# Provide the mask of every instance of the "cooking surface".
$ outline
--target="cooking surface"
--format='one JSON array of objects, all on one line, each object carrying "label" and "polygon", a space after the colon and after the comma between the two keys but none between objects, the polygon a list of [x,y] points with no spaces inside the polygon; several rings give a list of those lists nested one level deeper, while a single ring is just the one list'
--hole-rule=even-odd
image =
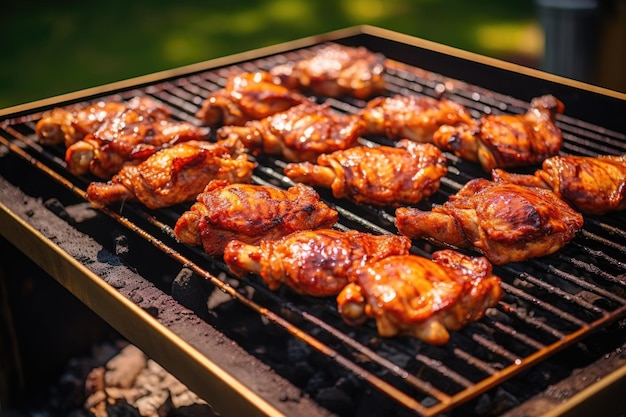
[{"label": "cooking surface", "polygon": [[[65,172],[62,148],[43,148],[37,143],[33,127],[43,112],[59,103],[51,103],[12,115],[3,122],[0,142],[10,148],[18,166],[26,161],[43,181],[29,181],[25,193],[40,197],[62,219],[98,241],[111,242],[120,236],[147,250],[151,259],[159,259],[158,266],[125,254],[125,246],[115,242],[110,249],[118,254],[101,259],[103,252],[77,254],[75,248],[70,251],[75,259],[102,278],[140,307],[143,301],[128,292],[126,278],[111,278],[111,269],[121,268],[147,285],[187,305],[204,319],[197,322],[210,335],[191,342],[195,347],[225,336],[249,351],[262,348],[250,344],[248,330],[239,329],[240,319],[233,311],[270,324],[262,328],[272,337],[279,333],[320,353],[323,360],[336,364],[350,375],[359,375],[371,389],[422,415],[432,415],[458,406],[497,386],[526,390],[506,382],[521,372],[534,369],[560,350],[593,336],[626,315],[626,264],[622,261],[626,246],[626,226],[622,212],[599,217],[586,217],[582,233],[555,255],[493,268],[502,279],[505,295],[497,307],[482,320],[452,334],[451,342],[440,348],[409,338],[380,339],[372,323],[358,328],[346,326],[336,314],[334,301],[297,296],[287,290],[269,292],[257,276],[240,281],[230,278],[221,260],[204,255],[200,250],[180,244],[173,238],[172,227],[188,204],[151,212],[133,203],[97,212],[84,201],[84,190],[92,178],[76,178]],[[74,98],[70,101],[84,103],[102,98],[127,99],[137,95],[150,95],[171,108],[175,117],[198,124],[194,115],[208,93],[222,87],[228,74],[240,70],[264,69],[314,53],[317,43],[291,51],[241,60],[185,74],[107,91]],[[388,61],[388,94],[420,94],[437,97],[443,94],[469,108],[475,118],[482,113],[523,113],[528,105],[528,97],[519,98],[456,79],[395,60]],[[556,119],[564,134],[563,153],[582,155],[626,153],[626,134],[572,116],[568,111],[568,97],[559,97],[565,102],[565,114]],[[333,198],[327,190],[318,190],[322,198],[335,205],[340,215],[339,228],[396,234],[393,209],[364,206]],[[423,209],[442,203],[470,179],[486,175],[478,166],[448,154],[449,171],[438,192],[417,206]],[[285,161],[261,156],[253,182],[286,188],[292,184],[282,173]],[[352,99],[326,99],[336,110],[352,113],[365,105],[364,101]],[[413,252],[427,256],[437,248],[426,242],[414,241]],[[195,290],[206,294],[214,309],[203,312],[203,299],[190,296]],[[189,291],[187,271],[192,271],[205,279]],[[64,284],[89,299],[90,293],[79,281]],[[2,172],[10,184],[26,187],[19,175]],[[67,245],[66,240],[55,241],[54,227],[41,224],[56,246]],[[365,38],[362,44],[373,49],[385,40]],[[56,185],[43,193],[36,185],[53,179]],[[385,138],[369,137],[362,142],[388,143]],[[247,381],[251,375],[231,371],[238,380]],[[206,384],[199,373],[192,377],[201,379],[191,386]],[[382,48],[381,52],[397,57],[398,52]],[[3,192],[2,201],[13,200],[8,193]],[[21,239],[5,228],[2,233]],[[262,362],[269,362],[263,354],[256,353]],[[261,388],[251,381],[253,393]],[[256,402],[255,393],[250,394],[250,404]],[[71,213],[82,213],[78,222]],[[287,396],[298,396],[286,387]],[[88,280],[79,273],[75,280]],[[109,320],[121,321],[115,314]],[[159,312],[159,321],[167,314]]]}]

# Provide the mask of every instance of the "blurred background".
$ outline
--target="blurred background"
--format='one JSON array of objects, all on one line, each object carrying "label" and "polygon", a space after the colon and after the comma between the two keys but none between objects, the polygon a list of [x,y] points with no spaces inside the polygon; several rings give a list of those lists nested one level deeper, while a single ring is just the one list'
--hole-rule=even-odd
[{"label": "blurred background", "polygon": [[473,52],[562,75],[619,91],[626,91],[626,0],[278,0],[183,1],[147,0],[124,1],[112,0],[97,2],[70,0],[27,0],[4,5],[0,27],[0,109],[11,106],[249,50],[361,24],[373,25]]}]

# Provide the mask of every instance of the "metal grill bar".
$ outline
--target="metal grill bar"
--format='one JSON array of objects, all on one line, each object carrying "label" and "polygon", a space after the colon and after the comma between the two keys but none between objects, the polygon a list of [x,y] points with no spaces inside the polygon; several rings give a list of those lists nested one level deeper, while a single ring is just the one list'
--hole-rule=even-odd
[{"label": "metal grill bar", "polygon": [[[387,340],[377,345],[367,345],[375,330],[369,326],[347,330],[329,304],[319,301],[330,320],[266,289],[254,277],[243,281],[291,313],[289,317],[253,301],[218,277],[228,269],[218,260],[209,258],[198,250],[178,247],[171,226],[181,213],[171,208],[148,214],[138,207],[125,207],[126,218],[108,208],[102,211],[219,288],[418,414],[428,417],[449,410],[497,385],[602,327],[626,315],[625,277],[626,265],[612,254],[625,252],[623,220],[613,215],[604,219],[586,218],[585,230],[567,249],[545,259],[529,261],[524,265],[498,266],[496,273],[502,277],[505,295],[500,305],[483,320],[453,335],[453,341],[446,347],[425,346],[414,340]],[[128,99],[134,95],[149,95],[167,104],[176,118],[198,124],[195,114],[207,94],[222,87],[228,74],[238,70],[267,69],[282,62],[301,58],[316,51],[314,47],[216,69],[119,93],[111,97]],[[388,76],[389,94],[424,94],[436,97],[444,94],[468,107],[476,118],[483,113],[524,113],[528,103],[390,60]],[[2,123],[0,142],[82,198],[88,181],[65,174],[62,153],[41,147],[34,137],[35,123],[41,113]],[[564,152],[593,155],[600,153],[626,153],[626,135],[561,115],[558,124],[564,132]],[[340,214],[340,229],[360,228],[376,233],[394,233],[395,218],[391,210],[355,205],[346,201],[334,201]],[[448,154],[449,172],[433,201],[444,201],[471,179],[485,174],[477,167]],[[293,184],[282,172],[283,161],[261,158],[253,181],[286,187]],[[347,113],[355,113],[366,102],[350,99],[329,99],[329,103],[336,109]],[[416,241],[412,251],[428,257],[432,249],[426,244]],[[182,255],[181,250],[191,250],[197,261]],[[366,142],[384,143],[384,138],[367,138]],[[584,290],[594,296],[585,298],[577,295]],[[396,357],[403,357],[410,366],[400,364]],[[150,225],[150,231],[143,229],[138,223]],[[291,315],[304,322],[296,325]],[[322,332],[312,336],[311,327]]]}]

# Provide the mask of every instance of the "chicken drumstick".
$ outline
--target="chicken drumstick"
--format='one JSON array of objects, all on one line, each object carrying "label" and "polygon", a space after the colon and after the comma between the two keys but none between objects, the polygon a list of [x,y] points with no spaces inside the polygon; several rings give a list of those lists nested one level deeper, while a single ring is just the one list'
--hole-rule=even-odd
[{"label": "chicken drumstick", "polygon": [[413,336],[431,344],[440,345],[447,343],[450,337],[449,330],[457,331],[469,323],[481,319],[487,309],[496,305],[502,296],[500,278],[492,274],[492,266],[485,257],[472,258],[451,250],[441,250],[433,254],[432,260],[416,255],[403,255],[387,257],[369,264],[357,270],[353,282],[347,285],[337,297],[338,308],[342,317],[348,324],[355,325],[361,324],[369,318],[374,318],[380,337],[392,337],[398,335]]},{"label": "chicken drumstick", "polygon": [[574,238],[583,225],[583,217],[550,190],[526,187],[504,182],[494,182],[481,178],[470,181],[446,202],[442,205],[435,206],[431,211],[422,211],[415,208],[403,207],[396,209],[397,228],[401,234],[413,239],[420,238],[429,238],[444,244],[475,249],[482,253],[493,263],[498,265],[510,262],[516,262],[553,253],[561,248]]},{"label": "chicken drumstick", "polygon": [[65,158],[68,170],[76,175],[83,175],[89,172],[102,179],[109,179],[125,165],[138,163],[145,159],[158,150],[176,143],[192,140],[204,140],[209,138],[209,128],[201,128],[187,122],[173,120],[161,117],[161,113],[155,113],[150,108],[142,107],[128,107],[105,119],[96,131],[88,134],[80,140],[74,143],[66,149]]},{"label": "chicken drumstick", "polygon": [[279,79],[264,71],[244,72],[231,75],[228,79],[225,87],[210,94],[204,101],[200,109],[195,116],[209,126],[215,128],[221,125],[242,125],[251,120],[257,120],[285,110],[295,105],[309,101],[308,98],[281,85]]},{"label": "chicken drumstick", "polygon": [[157,119],[166,119],[171,114],[168,110],[149,97],[135,97],[128,102],[114,101],[102,101],[79,108],[68,108],[58,107],[46,112],[36,125],[36,132],[39,142],[43,145],[58,145],[63,144],[66,148],[83,139],[87,134],[95,132],[106,120],[128,109],[141,109]]},{"label": "chicken drumstick", "polygon": [[295,89],[329,97],[349,96],[364,99],[384,91],[386,86],[383,76],[385,72],[385,57],[381,54],[373,52],[363,47],[353,47],[336,44],[326,44],[312,56],[301,60],[276,66],[269,71],[280,79],[282,84],[291,89]]},{"label": "chicken drumstick", "polygon": [[224,247],[232,240],[236,239],[253,245],[267,239],[277,239],[294,231],[327,228],[335,224],[338,219],[338,212],[321,201],[318,194],[310,187],[300,184],[285,190],[269,186],[250,184],[230,184],[224,181],[215,180],[210,182],[198,197],[196,203],[178,219],[174,229],[176,236],[183,242],[190,245],[202,245],[205,252],[211,255],[223,254]]},{"label": "chicken drumstick", "polygon": [[472,123],[472,119],[468,111],[461,105],[451,100],[444,98],[438,100],[427,96],[407,95],[396,95],[392,97],[377,97],[369,101],[359,114],[366,123],[366,134],[375,135],[384,135],[390,139],[406,138],[416,142],[427,143],[433,143],[433,133],[444,124],[452,126],[462,123],[468,124]]},{"label": "chicken drumstick", "polygon": [[224,126],[217,130],[217,137],[222,139],[231,138],[238,138],[254,154],[260,154],[279,155],[290,161],[314,161],[318,155],[348,148],[354,145],[363,131],[363,124],[358,116],[339,113],[333,110],[326,104],[304,103],[260,120],[251,121],[242,126]]},{"label": "chicken drumstick", "polygon": [[553,190],[559,197],[566,201],[583,214],[596,215],[602,215],[608,212],[626,209],[626,154],[621,156],[605,155],[597,157],[575,156],[556,156],[546,159],[542,165],[542,169],[536,171],[534,175],[526,175],[510,173],[500,169],[492,170],[493,181],[504,181],[526,186],[540,187]]},{"label": "chicken drumstick", "polygon": [[250,245],[236,240],[229,242],[224,251],[224,260],[232,272],[239,277],[249,273],[258,273],[272,291],[284,284],[300,294],[322,297],[336,295],[347,285],[354,269],[363,266],[369,262],[393,255],[407,254],[412,244],[408,238],[395,235],[374,235],[353,230],[347,232],[331,229],[321,229],[294,232],[278,240],[261,242],[258,246]]},{"label": "chicken drumstick", "polygon": [[417,143],[405,139],[400,141],[396,147],[383,146],[373,147],[359,146],[318,156],[317,165],[307,162],[287,164],[284,171],[287,176],[297,182],[331,188],[333,195],[337,198],[345,197],[359,203],[396,206],[402,204],[414,204],[431,195],[438,190],[441,178],[447,173],[447,162],[445,156],[433,144]]},{"label": "chicken drumstick", "polygon": [[208,182],[214,179],[220,179],[232,182],[250,182],[255,164],[249,160],[240,144],[223,142],[213,143],[201,141],[191,141],[181,143],[157,152],[138,165],[130,165],[123,168],[108,182],[92,182],[87,189],[87,197],[94,207],[102,207],[119,201],[136,200],[152,209],[170,206],[192,200],[202,191]]},{"label": "chicken drumstick", "polygon": [[562,143],[562,133],[555,123],[555,115],[564,112],[564,104],[550,94],[533,99],[527,112],[522,115],[483,115],[480,119],[468,124],[458,124],[454,126],[443,125],[433,134],[433,142],[442,149],[449,151],[462,158],[470,161],[479,163],[486,172],[490,172],[494,168],[498,167],[502,168],[529,165],[540,163],[545,159],[559,153]]}]

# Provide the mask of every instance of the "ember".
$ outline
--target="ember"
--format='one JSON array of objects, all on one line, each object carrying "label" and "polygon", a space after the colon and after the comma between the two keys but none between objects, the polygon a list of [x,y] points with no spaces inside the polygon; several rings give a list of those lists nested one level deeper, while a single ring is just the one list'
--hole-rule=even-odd
[{"label": "ember", "polygon": [[155,417],[174,416],[197,417],[212,417],[216,415],[209,404],[202,400],[171,374],[133,345],[121,340],[95,345],[90,356],[72,358],[56,383],[51,387],[47,404],[37,411],[37,415],[47,416],[62,415],[104,417]]}]

